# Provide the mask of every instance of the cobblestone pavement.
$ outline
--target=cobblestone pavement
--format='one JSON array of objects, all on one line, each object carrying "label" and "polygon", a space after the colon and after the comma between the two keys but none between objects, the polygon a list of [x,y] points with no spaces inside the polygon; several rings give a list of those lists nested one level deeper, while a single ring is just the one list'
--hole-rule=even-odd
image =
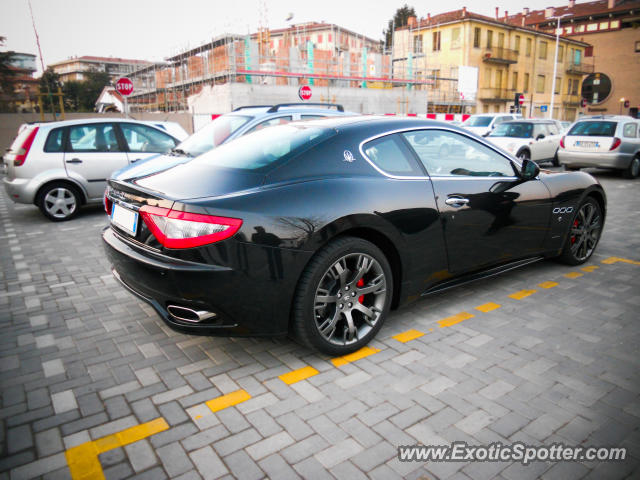
[{"label": "cobblestone pavement", "polygon": [[[608,194],[609,215],[598,252],[584,268],[570,268],[549,260],[431,297],[393,314],[370,347],[349,358],[331,359],[305,349],[288,340],[206,338],[179,334],[167,329],[151,309],[114,282],[102,251],[100,231],[108,223],[100,208],[86,208],[75,221],[54,224],[46,220],[35,207],[14,205],[0,192],[0,382],[0,479],[125,478],[304,478],[517,479],[640,478],[640,348],[640,181],[632,182],[607,173],[597,173]],[[508,462],[458,463],[399,462],[398,445],[445,444],[458,440],[472,444],[509,443],[587,445],[626,447],[629,455],[623,462],[536,462],[527,466]]]}]

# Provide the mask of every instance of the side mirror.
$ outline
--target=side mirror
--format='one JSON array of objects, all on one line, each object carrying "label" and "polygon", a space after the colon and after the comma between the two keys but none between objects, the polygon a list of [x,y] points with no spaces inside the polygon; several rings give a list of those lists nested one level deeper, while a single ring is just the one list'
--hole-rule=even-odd
[{"label": "side mirror", "polygon": [[521,178],[526,181],[537,177],[540,173],[540,169],[538,165],[534,162],[530,160],[526,159],[522,162],[522,166],[520,174]]},{"label": "side mirror", "polygon": [[491,131],[488,131],[482,135],[484,137],[488,137],[490,135]]},{"label": "side mirror", "polygon": [[543,134],[539,134],[536,138],[537,142],[538,141],[545,138],[545,135]]}]

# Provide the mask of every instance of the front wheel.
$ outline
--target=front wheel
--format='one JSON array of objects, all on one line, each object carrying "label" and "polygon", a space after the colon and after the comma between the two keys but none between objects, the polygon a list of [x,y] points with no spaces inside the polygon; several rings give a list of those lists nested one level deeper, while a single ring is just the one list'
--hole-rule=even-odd
[{"label": "front wheel", "polygon": [[77,189],[64,182],[54,182],[44,187],[38,194],[36,200],[36,204],[44,215],[52,221],[64,221],[69,220],[76,216],[80,208],[81,198]]},{"label": "front wheel", "polygon": [[629,166],[624,172],[623,170],[623,175],[625,178],[632,179],[637,178],[640,174],[640,157],[634,157]]},{"label": "front wheel", "polygon": [[583,202],[572,220],[572,224],[559,260],[570,265],[578,265],[587,261],[593,253],[600,238],[603,222],[602,215],[602,211],[598,202],[594,199],[589,197]]},{"label": "front wheel", "polygon": [[393,288],[393,280],[390,266],[383,252],[370,242],[355,237],[345,237],[332,241],[314,257],[303,274],[296,292],[293,304],[292,330],[296,338],[307,346],[315,348],[324,353],[335,356],[351,353],[363,347],[377,334],[389,312]]}]

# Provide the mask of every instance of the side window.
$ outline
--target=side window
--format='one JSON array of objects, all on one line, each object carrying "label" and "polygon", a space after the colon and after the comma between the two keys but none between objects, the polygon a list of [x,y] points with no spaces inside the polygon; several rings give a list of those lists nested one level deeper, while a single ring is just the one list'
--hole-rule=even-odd
[{"label": "side window", "polygon": [[173,148],[176,144],[172,137],[153,128],[144,125],[121,123],[120,127],[128,145],[130,152],[138,152],[164,153]]},{"label": "side window", "polygon": [[434,129],[409,132],[402,134],[413,148],[431,176],[483,176],[510,177],[514,176],[515,172],[510,161],[488,147],[466,136],[452,132]]},{"label": "side window", "polygon": [[104,124],[90,124],[73,126],[69,127],[69,139],[70,151],[75,152],[116,152],[120,151],[113,124]]},{"label": "side window", "polygon": [[301,115],[301,120],[308,120],[323,119],[328,118],[327,116],[319,115]]},{"label": "side window", "polygon": [[547,136],[547,132],[544,125],[542,124],[534,124],[533,138],[536,139],[541,135]]},{"label": "side window", "polygon": [[636,136],[636,124],[632,123],[628,123],[624,125],[623,136],[626,137],[631,138],[635,138]]},{"label": "side window", "polygon": [[556,124],[552,123],[546,125],[549,133],[549,135],[557,135],[559,134],[559,130]]},{"label": "side window", "polygon": [[423,176],[424,174],[418,168],[410,150],[402,140],[396,135],[389,135],[370,141],[363,146],[364,154],[379,168],[390,175],[405,176]]},{"label": "side window", "polygon": [[246,134],[251,133],[258,130],[272,126],[286,124],[292,121],[292,116],[284,116],[282,117],[278,117],[267,120],[256,125],[244,133]]},{"label": "side window", "polygon": [[44,150],[46,152],[63,152],[63,138],[64,128],[59,128],[51,131],[48,136],[45,143]]}]

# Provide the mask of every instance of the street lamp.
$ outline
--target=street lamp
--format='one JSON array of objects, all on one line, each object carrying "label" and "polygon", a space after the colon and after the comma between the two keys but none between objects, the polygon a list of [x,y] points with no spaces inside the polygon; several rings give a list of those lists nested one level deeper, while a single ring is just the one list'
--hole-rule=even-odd
[{"label": "street lamp", "polygon": [[554,65],[552,81],[551,95],[551,99],[549,111],[549,118],[553,118],[553,117],[555,90],[557,70],[557,62],[559,42],[560,24],[560,19],[572,15],[567,13],[560,16],[550,17],[557,19],[556,34],[556,40],[554,60]]}]

